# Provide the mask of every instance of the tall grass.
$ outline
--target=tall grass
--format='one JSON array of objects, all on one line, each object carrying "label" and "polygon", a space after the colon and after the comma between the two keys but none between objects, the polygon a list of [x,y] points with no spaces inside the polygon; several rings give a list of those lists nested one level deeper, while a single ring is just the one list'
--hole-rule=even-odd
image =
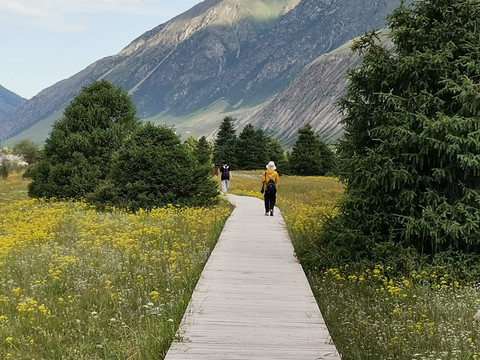
[{"label": "tall grass", "polygon": [[[389,264],[376,264],[361,268],[353,264],[340,269],[320,269],[307,275],[333,339],[344,360],[455,360],[480,359],[480,289],[478,283],[465,284],[454,278],[446,268],[439,267],[426,270],[418,269],[407,275],[395,274]],[[279,180],[278,205],[281,209],[297,253],[302,254],[306,251],[317,251],[314,245],[325,217],[335,214],[335,203],[342,191],[341,185],[333,178],[312,177],[304,178],[283,176]],[[242,172],[233,174],[231,188],[233,193],[261,196],[259,192],[261,172]]]},{"label": "tall grass", "polygon": [[[26,199],[26,181],[16,174],[0,184],[0,358],[23,359],[162,359],[174,335],[197,279],[231,209],[227,203],[211,209],[192,209],[173,206],[134,215],[117,211],[100,213],[83,203],[31,200]],[[361,269],[353,265],[342,268],[318,270],[307,274],[333,339],[344,360],[427,360],[480,359],[480,292],[478,284],[459,282],[444,268],[419,269],[407,275],[398,275],[386,264],[377,264]],[[342,186],[333,178],[303,178],[281,176],[277,201],[297,251],[312,249],[324,218],[335,213],[335,201],[342,192]],[[231,192],[260,197],[260,172],[234,172],[231,184]]]},{"label": "tall grass", "polygon": [[3,203],[16,200],[23,199],[27,199],[27,186],[29,182],[29,179],[24,179],[20,173],[11,173],[7,179],[0,178],[0,207]]},{"label": "tall grass", "polygon": [[231,206],[224,202],[213,208],[180,208],[175,206],[134,214],[125,213],[114,209],[108,213],[101,213],[81,202],[42,201],[25,199],[25,182],[18,176],[11,176],[8,181],[0,183],[2,190],[0,213],[0,359],[161,359],[168,349],[202,269],[231,210]]},{"label": "tall grass", "polygon": [[387,265],[378,265],[363,271],[353,271],[349,268],[328,270],[323,274],[311,274],[311,281],[324,316],[328,323],[331,335],[342,354],[342,360],[401,359],[410,360],[440,359],[444,360],[463,359],[478,359],[480,355],[480,314],[476,314],[480,307],[480,292],[477,284],[462,285],[439,267],[437,270],[413,272],[407,276],[399,276],[392,272]]}]

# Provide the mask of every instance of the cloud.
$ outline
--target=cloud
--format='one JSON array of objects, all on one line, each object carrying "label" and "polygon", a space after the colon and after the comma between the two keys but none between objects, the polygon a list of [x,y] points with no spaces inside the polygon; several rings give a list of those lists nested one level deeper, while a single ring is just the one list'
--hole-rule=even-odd
[{"label": "cloud", "polygon": [[9,23],[22,23],[32,26],[64,31],[83,31],[85,27],[76,15],[107,13],[120,13],[143,14],[153,15],[165,13],[165,6],[162,6],[158,3],[167,1],[151,0],[46,0],[0,0],[0,22]]}]

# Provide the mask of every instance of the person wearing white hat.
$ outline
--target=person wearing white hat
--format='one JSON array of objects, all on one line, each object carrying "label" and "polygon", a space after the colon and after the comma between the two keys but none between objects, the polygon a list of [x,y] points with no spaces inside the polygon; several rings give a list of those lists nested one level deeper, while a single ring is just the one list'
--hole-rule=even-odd
[{"label": "person wearing white hat", "polygon": [[270,161],[265,168],[267,169],[262,176],[262,191],[264,195],[265,209],[265,215],[268,216],[268,215],[273,216],[273,212],[276,201],[276,197],[277,187],[279,180],[279,176],[274,162]]}]

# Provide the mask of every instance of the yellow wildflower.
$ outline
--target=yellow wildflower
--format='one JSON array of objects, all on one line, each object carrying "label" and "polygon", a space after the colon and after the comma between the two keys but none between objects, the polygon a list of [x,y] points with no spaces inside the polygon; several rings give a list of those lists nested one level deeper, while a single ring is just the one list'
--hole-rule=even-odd
[{"label": "yellow wildflower", "polygon": [[151,291],[149,294],[150,298],[154,299],[154,300],[158,298],[159,296],[159,292],[155,291]]},{"label": "yellow wildflower", "polygon": [[18,296],[20,294],[21,290],[21,289],[22,288],[18,287],[14,289],[12,289],[12,291],[13,293]]}]

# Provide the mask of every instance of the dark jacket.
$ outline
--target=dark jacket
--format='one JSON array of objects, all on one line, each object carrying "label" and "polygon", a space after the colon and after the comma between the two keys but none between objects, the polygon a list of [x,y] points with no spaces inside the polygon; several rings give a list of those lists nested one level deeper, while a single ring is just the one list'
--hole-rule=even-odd
[{"label": "dark jacket", "polygon": [[225,165],[220,169],[221,173],[221,180],[230,180],[230,171],[229,166],[225,166]]}]

